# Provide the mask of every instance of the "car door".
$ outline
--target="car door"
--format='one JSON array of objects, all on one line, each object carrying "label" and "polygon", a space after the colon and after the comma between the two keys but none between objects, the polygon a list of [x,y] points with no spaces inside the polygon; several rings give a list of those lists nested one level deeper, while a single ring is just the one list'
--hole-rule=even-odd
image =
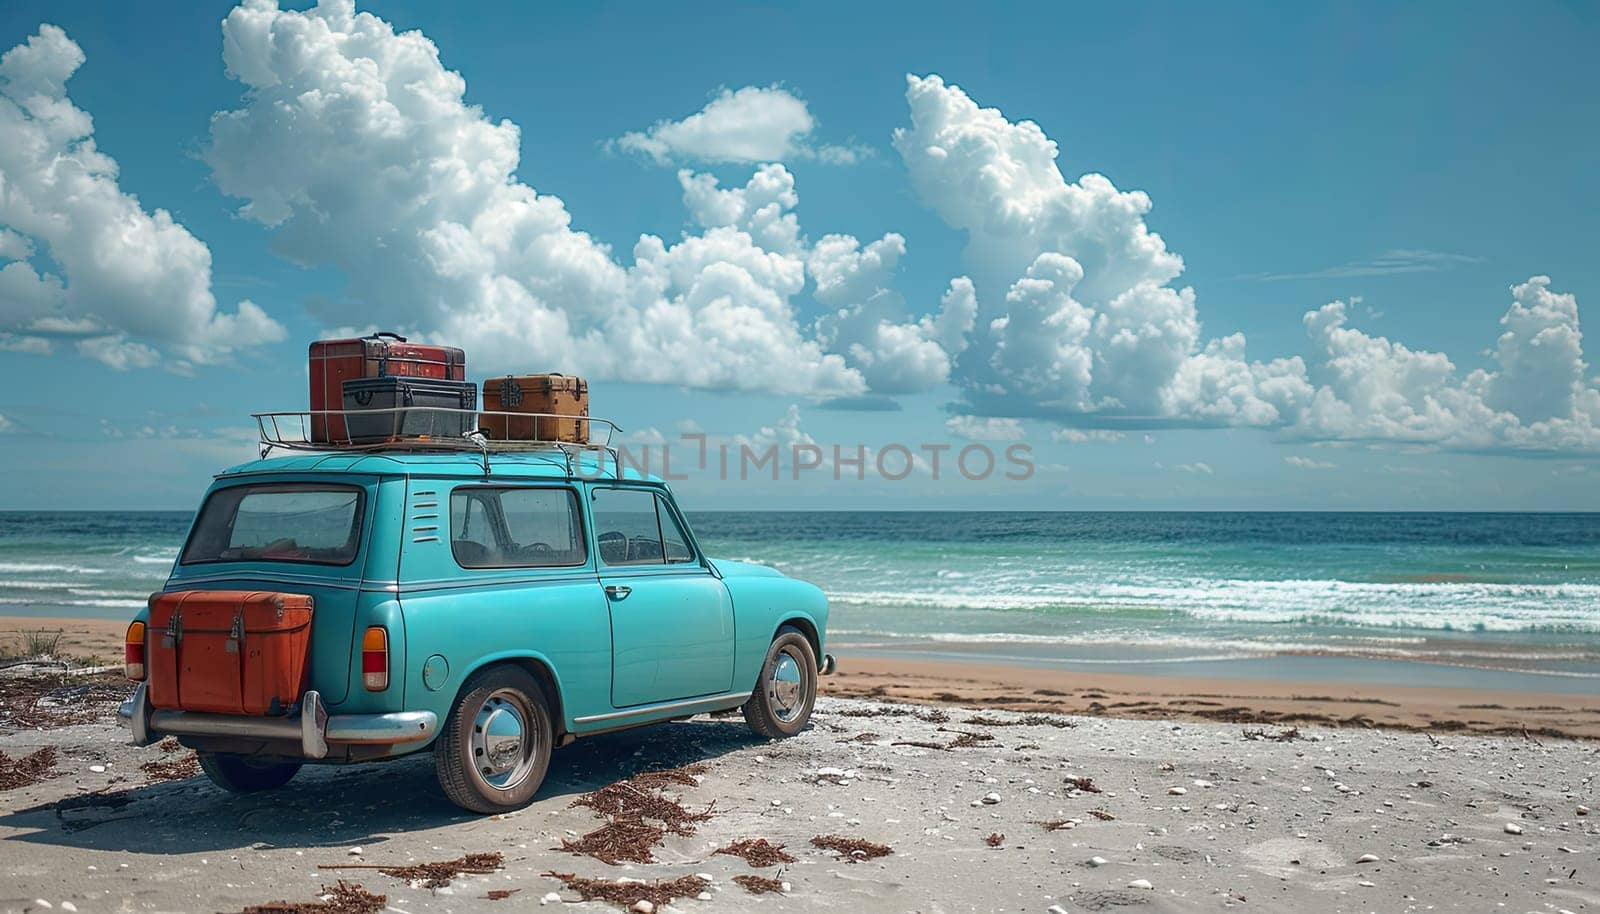
[{"label": "car door", "polygon": [[725,692],[731,690],[734,658],[734,617],[731,599],[721,580],[700,560],[676,512],[660,490],[649,486],[596,486],[591,489],[591,517],[599,575],[610,611],[613,650],[612,705],[621,708]]}]

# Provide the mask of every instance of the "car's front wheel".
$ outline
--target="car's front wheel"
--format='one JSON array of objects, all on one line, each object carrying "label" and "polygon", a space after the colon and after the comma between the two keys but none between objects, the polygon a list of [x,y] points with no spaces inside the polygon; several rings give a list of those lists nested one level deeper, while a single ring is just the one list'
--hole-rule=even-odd
[{"label": "car's front wheel", "polygon": [[214,784],[230,792],[243,794],[275,789],[282,786],[295,776],[302,766],[295,762],[268,762],[256,761],[244,756],[223,753],[199,752],[198,756],[202,770]]},{"label": "car's front wheel", "polygon": [[468,680],[451,711],[434,749],[437,778],[446,796],[456,805],[473,812],[488,813],[523,807],[532,800],[547,772],[554,739],[554,729],[547,699],[534,676],[515,666],[497,666],[481,671]]},{"label": "car's front wheel", "polygon": [[797,630],[786,627],[781,629],[769,648],[756,688],[743,707],[744,717],[753,731],[769,739],[785,738],[799,734],[809,721],[815,703],[818,680],[818,663],[809,640]]}]

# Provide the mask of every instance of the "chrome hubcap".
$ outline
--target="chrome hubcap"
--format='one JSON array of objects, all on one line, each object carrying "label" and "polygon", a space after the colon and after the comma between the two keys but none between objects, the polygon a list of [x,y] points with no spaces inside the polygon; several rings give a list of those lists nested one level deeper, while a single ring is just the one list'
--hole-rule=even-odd
[{"label": "chrome hubcap", "polygon": [[780,720],[786,723],[795,720],[802,711],[805,703],[804,678],[799,660],[785,648],[779,652],[774,662],[772,673],[767,685],[768,695],[774,712]]},{"label": "chrome hubcap", "polygon": [[533,713],[522,694],[512,690],[498,690],[487,697],[476,714],[470,743],[474,771],[485,784],[498,790],[510,790],[519,785],[531,771],[538,746]]}]

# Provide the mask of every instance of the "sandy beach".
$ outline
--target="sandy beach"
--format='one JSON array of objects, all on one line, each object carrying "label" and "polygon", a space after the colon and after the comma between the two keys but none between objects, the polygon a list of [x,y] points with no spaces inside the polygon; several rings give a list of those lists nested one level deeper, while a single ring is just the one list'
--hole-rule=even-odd
[{"label": "sandy beach", "polygon": [[[401,912],[491,910],[582,898],[551,872],[598,880],[684,881],[694,890],[671,904],[682,911],[806,910],[869,911],[1193,911],[1235,908],[1274,911],[1590,911],[1600,906],[1600,822],[1579,805],[1595,806],[1600,757],[1590,743],[1312,727],[1279,741],[1280,729],[1253,738],[1237,725],[1027,715],[824,698],[811,731],[779,745],[756,740],[737,718],[699,719],[581,741],[558,753],[536,804],[511,816],[465,816],[439,796],[427,757],[365,767],[308,769],[277,793],[244,798],[226,795],[198,776],[163,783],[140,767],[187,754],[130,747],[109,723],[6,734],[0,748],[14,757],[48,746],[56,749],[55,777],[0,795],[0,845],[12,875],[0,891],[0,908],[13,911],[67,910],[232,911],[271,901],[310,902],[340,878],[385,898],[384,907]],[[705,818],[659,840],[647,862],[607,863],[560,849],[606,823],[576,799],[643,771],[684,764],[696,772],[660,791]],[[503,855],[494,868],[432,889],[364,867],[412,865],[490,853]],[[794,862],[758,868],[716,850],[750,838],[781,845]],[[892,853],[855,862],[811,843],[832,836],[881,844]],[[789,888],[754,897],[733,879],[763,875]],[[618,910],[619,906],[592,900],[578,910]]]},{"label": "sandy beach", "polygon": [[[1593,739],[1596,700],[1567,697],[1560,711],[1539,696],[1459,694],[1459,690],[1337,690],[1307,698],[1260,683],[1224,683],[846,658],[846,674],[829,679],[811,729],[796,739],[772,744],[755,738],[738,717],[704,718],[582,740],[558,752],[537,802],[516,814],[483,818],[462,814],[438,793],[428,756],[351,768],[309,767],[279,792],[240,798],[214,788],[175,745],[133,749],[107,716],[118,684],[66,692],[58,727],[47,714],[0,731],[0,750],[13,760],[53,749],[44,778],[0,793],[0,849],[13,876],[0,889],[0,910],[236,911],[281,900],[289,911],[479,911],[562,903],[580,910],[620,910],[651,896],[679,911],[790,910],[968,912],[1282,910],[1343,912],[1600,910],[1600,802],[1600,752],[1593,741],[1547,735],[1554,730]],[[606,806],[618,795],[668,800],[662,821]],[[721,851],[759,839],[782,847],[781,857],[755,865]],[[101,648],[120,625],[74,625],[73,642]],[[466,859],[478,872],[378,870]],[[773,893],[753,895],[738,876],[769,878]],[[605,812],[640,830],[608,832]],[[317,900],[344,879],[346,895]]]}]

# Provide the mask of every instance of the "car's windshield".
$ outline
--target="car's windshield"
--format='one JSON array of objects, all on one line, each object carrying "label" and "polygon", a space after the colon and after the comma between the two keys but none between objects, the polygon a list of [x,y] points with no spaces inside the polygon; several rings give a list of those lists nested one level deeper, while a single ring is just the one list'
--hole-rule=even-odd
[{"label": "car's windshield", "polygon": [[345,565],[354,561],[361,538],[363,489],[353,486],[274,484],[233,486],[214,492],[203,506],[181,560],[182,564],[257,561]]}]

